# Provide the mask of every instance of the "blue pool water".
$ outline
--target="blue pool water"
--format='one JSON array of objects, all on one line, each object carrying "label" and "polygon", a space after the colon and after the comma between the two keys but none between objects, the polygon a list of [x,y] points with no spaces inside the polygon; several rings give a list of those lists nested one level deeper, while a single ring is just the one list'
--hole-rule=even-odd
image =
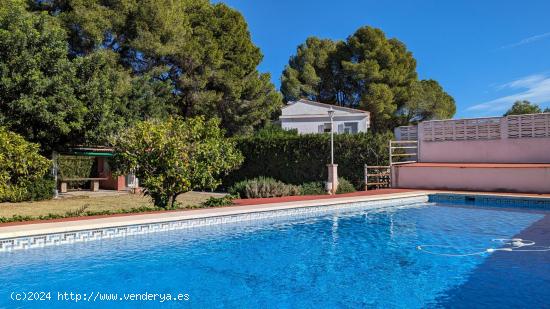
[{"label": "blue pool water", "polygon": [[[535,237],[538,245],[550,246],[550,226],[540,223],[547,219],[545,212],[526,212],[427,204],[417,204],[404,207],[332,213],[315,217],[266,221],[183,230],[0,254],[0,307],[74,307],[76,302],[59,299],[59,292],[78,293],[81,297],[118,293],[119,298],[129,293],[188,294],[188,300],[168,301],[123,301],[79,300],[77,307],[180,307],[203,308],[219,307],[258,308],[351,308],[378,307],[388,308],[463,307],[518,307],[541,308],[550,305],[550,252],[497,252],[458,257],[441,254],[466,254],[498,247],[492,239],[525,235]],[[10,299],[14,293],[30,292],[51,292],[49,301],[15,301]],[[438,245],[430,248],[433,254],[417,249],[423,245]],[[538,225],[542,230],[529,231]]]}]

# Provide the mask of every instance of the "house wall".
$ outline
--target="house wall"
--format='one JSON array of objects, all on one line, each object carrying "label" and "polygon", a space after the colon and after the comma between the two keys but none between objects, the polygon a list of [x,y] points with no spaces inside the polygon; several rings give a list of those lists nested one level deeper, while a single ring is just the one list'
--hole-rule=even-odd
[{"label": "house wall", "polygon": [[[319,133],[319,126],[326,123],[330,123],[330,119],[327,115],[327,117],[313,117],[291,118],[280,118],[282,128],[287,130],[292,129],[297,129],[299,133],[303,134],[310,133]],[[342,125],[346,122],[358,122],[358,132],[367,132],[368,122],[368,116],[334,116],[334,128],[335,132],[338,132],[339,125]]]},{"label": "house wall", "polygon": [[401,188],[424,189],[462,190],[477,191],[539,193],[550,193],[550,166],[544,167],[531,168],[527,167],[523,168],[513,167],[508,168],[456,167],[421,167],[412,165],[392,166],[392,187]]}]

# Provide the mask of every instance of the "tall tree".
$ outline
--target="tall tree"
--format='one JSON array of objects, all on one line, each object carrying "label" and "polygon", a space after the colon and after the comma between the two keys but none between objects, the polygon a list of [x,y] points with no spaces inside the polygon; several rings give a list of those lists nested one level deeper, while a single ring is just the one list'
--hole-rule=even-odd
[{"label": "tall tree", "polygon": [[370,27],[361,27],[345,41],[322,40],[317,38],[310,38],[303,44],[298,47],[297,54],[291,57],[288,65],[283,72],[281,90],[286,100],[293,100],[303,97],[328,103],[363,109],[371,112],[374,131],[384,131],[408,122],[427,119],[453,117],[455,110],[454,100],[434,81],[418,81],[416,70],[416,61],[403,43],[396,39],[388,39],[381,30]]},{"label": "tall tree", "polygon": [[335,56],[337,49],[337,43],[328,39],[321,39],[314,37],[310,37],[302,44],[297,49],[297,54],[291,57],[281,77],[282,87],[282,92],[286,101],[293,101],[302,98],[329,103],[337,103],[338,101],[336,94],[339,92],[337,80],[334,77],[338,74],[338,70],[334,66],[339,64],[334,62]]},{"label": "tall tree", "polygon": [[14,131],[23,135],[26,139],[43,145],[43,151],[49,151],[52,146],[68,142],[73,131],[82,128],[86,107],[77,97],[74,88],[76,77],[74,65],[67,56],[68,50],[65,31],[57,19],[45,13],[34,14],[27,11],[23,0],[0,0],[0,125],[4,125]]},{"label": "tall tree", "polygon": [[410,97],[401,111],[401,113],[404,117],[404,124],[408,123],[434,119],[447,119],[452,117],[456,111],[455,101],[451,96],[444,91],[437,81],[433,80],[421,80],[416,82],[411,86],[410,93]]},{"label": "tall tree", "polygon": [[[268,120],[281,104],[281,99],[271,82],[268,74],[260,74],[256,69],[262,58],[261,53],[251,40],[246,23],[242,15],[223,4],[211,4],[205,0],[160,1],[136,0],[101,1],[60,0],[44,4],[38,9],[46,9],[59,16],[70,31],[69,40],[72,54],[76,56],[87,55],[101,49],[110,49],[119,55],[119,63],[130,70],[134,76],[150,76],[142,82],[159,81],[170,85],[172,98],[166,97],[180,115],[187,116],[201,115],[216,116],[222,119],[222,125],[232,134],[248,131]],[[154,89],[158,84],[153,87],[146,84],[145,88]]]},{"label": "tall tree", "polygon": [[526,114],[541,113],[542,111],[540,107],[540,106],[527,100],[517,100],[512,106],[503,116],[514,115]]}]

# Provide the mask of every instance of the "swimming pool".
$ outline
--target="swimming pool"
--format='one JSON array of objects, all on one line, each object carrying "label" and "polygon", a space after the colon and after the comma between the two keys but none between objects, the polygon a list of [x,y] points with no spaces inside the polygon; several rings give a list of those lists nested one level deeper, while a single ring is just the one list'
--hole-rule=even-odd
[{"label": "swimming pool", "polygon": [[[162,302],[162,307],[281,307],[285,308],[394,307],[418,308],[425,307],[543,307],[550,302],[550,252],[541,250],[550,246],[549,211],[470,207],[462,204],[417,203],[411,205],[374,209],[336,210],[312,217],[283,218],[227,224],[29,250],[0,253],[0,307],[73,307],[76,300],[59,299],[59,293],[69,292],[80,295],[79,305],[87,307],[106,306],[119,307],[160,306],[160,295],[188,298]],[[488,248],[512,247],[494,239],[512,239],[535,240],[534,251],[526,251],[527,246],[513,247],[520,250],[487,252]],[[14,292],[51,292],[50,300],[36,301],[11,300]],[[143,298],[145,293],[160,294],[156,300],[112,301],[102,300],[96,296],[115,295],[120,299],[134,293]]]}]

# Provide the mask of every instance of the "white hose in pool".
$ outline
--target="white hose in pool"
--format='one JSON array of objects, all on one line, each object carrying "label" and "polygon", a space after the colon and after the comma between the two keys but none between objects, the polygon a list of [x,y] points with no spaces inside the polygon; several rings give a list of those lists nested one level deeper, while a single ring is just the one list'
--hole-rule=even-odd
[{"label": "white hose in pool", "polygon": [[498,243],[503,247],[495,248],[486,248],[475,252],[463,254],[458,254],[434,252],[429,250],[431,248],[451,248],[455,249],[455,246],[445,245],[434,245],[430,244],[426,245],[421,245],[417,246],[417,249],[424,252],[436,255],[447,256],[452,256],[457,257],[466,256],[481,255],[487,253],[492,253],[497,251],[510,252],[543,252],[550,251],[550,247],[540,246],[535,246],[535,242],[530,240],[524,240],[520,238],[514,238],[508,239],[502,238],[492,239],[492,241]]}]

